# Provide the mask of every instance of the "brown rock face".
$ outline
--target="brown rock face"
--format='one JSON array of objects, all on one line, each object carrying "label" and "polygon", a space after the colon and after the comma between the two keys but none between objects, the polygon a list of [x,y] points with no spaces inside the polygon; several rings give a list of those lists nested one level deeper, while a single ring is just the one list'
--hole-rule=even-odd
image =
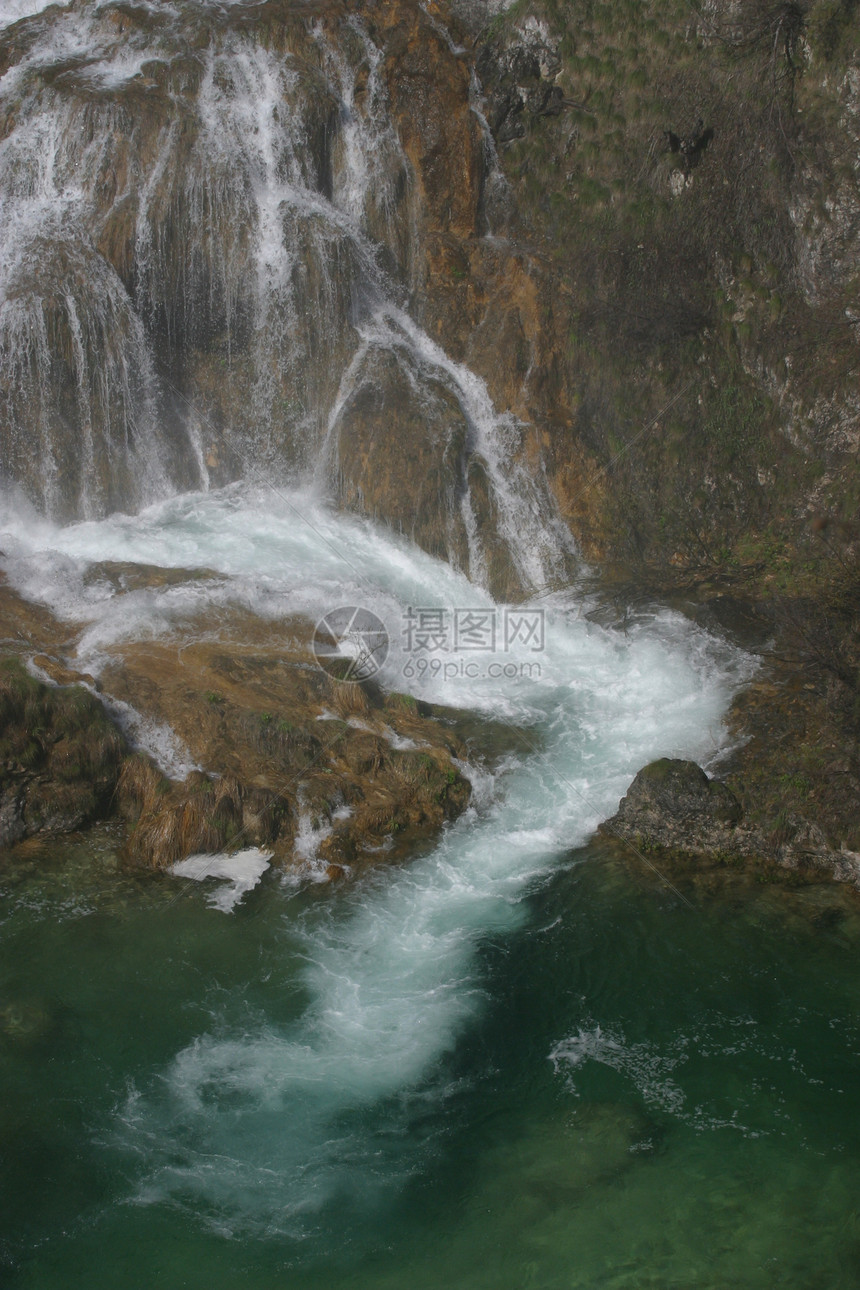
[{"label": "brown rock face", "polygon": [[[252,845],[269,847],[284,867],[332,866],[331,876],[345,876],[377,861],[397,859],[464,809],[471,791],[456,762],[467,754],[458,736],[404,695],[385,696],[372,687],[337,681],[318,668],[309,647],[312,626],[301,619],[272,625],[243,612],[190,622],[175,639],[116,647],[98,682],[107,710],[74,667],[74,641],[80,630],[20,600],[8,587],[0,587],[3,626],[15,629],[17,652],[39,645],[38,666],[56,682],[50,686],[27,674],[17,654],[0,659],[0,850],[37,833],[67,833],[119,812],[127,821],[129,862],[162,869],[190,854],[217,852]],[[182,781],[168,780],[146,755],[132,752],[110,716],[119,703],[169,727],[199,767]],[[96,566],[93,576],[114,578],[118,594],[177,581],[180,571],[124,564]]]},{"label": "brown rock face", "polygon": [[469,486],[466,478],[469,426],[457,401],[446,386],[421,375],[403,358],[390,351],[371,351],[351,395],[342,408],[333,429],[336,458],[337,500],[346,508],[387,522],[426,550],[468,571],[469,563],[468,540],[461,507]]},{"label": "brown rock face", "polygon": [[200,774],[160,795],[145,783],[138,795],[139,817],[130,841],[131,854],[160,866],[198,850],[212,850],[241,842],[273,846],[283,863],[291,864],[297,831],[303,827],[316,834],[318,854],[352,866],[386,853],[405,838],[436,829],[465,806],[470,790],[451,757],[465,752],[455,737],[424,717],[412,703],[366,691],[361,685],[334,681],[315,666],[306,644],[311,626],[299,621],[270,626],[237,614],[213,630],[203,619],[193,627],[193,641],[123,647],[104,674],[103,685],[112,695],[168,723],[200,764],[221,776],[216,782]]},{"label": "brown rock face", "polygon": [[477,234],[483,173],[481,132],[470,103],[470,59],[455,54],[438,25],[433,24],[432,9],[406,3],[373,5],[370,32],[383,42],[385,76],[392,118],[412,168],[421,234],[445,232],[464,239]]}]

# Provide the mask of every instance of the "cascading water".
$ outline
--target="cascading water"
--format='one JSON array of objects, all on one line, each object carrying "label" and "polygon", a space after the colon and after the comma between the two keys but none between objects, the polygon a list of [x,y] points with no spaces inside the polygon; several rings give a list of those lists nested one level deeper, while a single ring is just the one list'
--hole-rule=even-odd
[{"label": "cascading water", "polygon": [[[338,455],[336,445],[343,408],[361,387],[363,379],[373,381],[373,356],[380,353],[391,354],[402,364],[415,384],[438,382],[452,393],[461,411],[466,429],[462,450],[464,457],[479,461],[491,485],[495,514],[494,528],[522,586],[533,591],[562,585],[574,547],[569,532],[547,503],[548,491],[541,475],[530,474],[518,454],[522,428],[513,415],[496,413],[484,382],[464,365],[453,362],[401,309],[383,303],[359,329],[363,343],[345,376],[329,422],[329,442],[324,443],[321,459],[325,469],[338,473]],[[474,582],[487,583],[487,560],[466,478],[452,471],[454,486],[448,512],[458,503],[468,546],[466,569]]]},{"label": "cascading water", "polygon": [[[515,569],[510,590],[562,582],[571,546],[539,472],[531,478],[517,457],[518,422],[493,406],[485,385],[427,336],[405,307],[422,276],[420,216],[410,164],[389,111],[380,51],[355,15],[324,23],[284,3],[276,24],[257,30],[255,4],[116,7],[92,0],[8,28],[8,66],[0,84],[7,125],[0,147],[0,345],[6,392],[0,424],[4,475],[54,518],[96,517],[117,509],[133,510],[183,488],[215,485],[262,470],[295,481],[326,466],[337,500],[390,523],[481,579],[505,585],[504,567]],[[424,525],[409,524],[401,495],[415,483],[403,470],[374,493],[377,455],[388,451],[382,434],[360,453],[352,420],[357,398],[369,380],[383,404],[377,423],[401,412],[387,378],[404,387],[410,438],[424,442],[432,482],[420,508]],[[352,456],[339,450],[344,436],[354,444]],[[452,395],[457,408],[442,424]]]},{"label": "cascading water", "polygon": [[[175,1056],[152,1084],[137,1087],[119,1109],[112,1144],[143,1162],[135,1195],[140,1204],[177,1203],[209,1216],[219,1229],[300,1236],[335,1206],[343,1219],[398,1186],[422,1163],[408,1136],[414,1117],[444,1105],[449,1081],[445,1058],[482,1005],[482,974],[475,950],[484,936],[512,932],[527,920],[530,898],[564,857],[611,811],[637,768],[657,754],[711,757],[720,748],[720,716],[728,695],[749,670],[747,658],[666,612],[648,616],[623,635],[587,622],[578,603],[549,597],[521,610],[541,616],[541,648],[514,639],[505,653],[475,652],[457,669],[450,654],[436,660],[411,654],[405,632],[410,606],[460,606],[501,617],[506,610],[449,566],[367,524],[336,517],[310,492],[280,496],[266,489],[235,488],[166,502],[139,515],[40,531],[7,515],[3,539],[9,573],[22,590],[48,599],[58,614],[91,622],[78,648],[81,663],[98,672],[104,649],[143,634],[170,633],[196,611],[202,593],[211,608],[237,602],[272,620],[320,616],[335,604],[361,602],[386,622],[393,646],[380,679],[389,687],[506,720],[523,731],[520,749],[495,776],[468,767],[475,788],[472,806],[429,854],[401,870],[380,872],[337,903],[313,906],[285,931],[284,988],[294,989],[297,962],[304,1005],[292,1023],[260,1021],[234,1029],[225,1015]],[[115,597],[111,588],[84,580],[87,567],[108,555],[114,559],[217,571],[223,576],[202,592],[196,581]]]},{"label": "cascading water", "polygon": [[[422,237],[412,164],[389,111],[381,51],[357,17],[270,3],[70,4],[40,17],[38,0],[7,0],[0,93],[5,122],[0,151],[0,351],[7,394],[0,420],[4,482],[18,484],[49,518],[14,500],[0,514],[3,568],[15,588],[83,629],[76,663],[95,674],[120,642],[173,637],[236,604],[270,621],[317,620],[337,605],[362,604],[383,619],[392,640],[381,683],[432,702],[481,713],[518,732],[497,767],[467,766],[473,803],[433,846],[401,868],[383,866],[340,893],[275,880],[259,893],[260,857],[215,903],[169,876],[153,882],[171,903],[155,908],[137,961],[132,940],[116,949],[102,924],[79,953],[109,953],[67,1003],[67,940],[57,950],[65,1023],[73,1037],[68,1107],[86,1106],[80,1135],[97,1179],[80,1211],[53,1224],[91,1252],[86,1282],[128,1266],[129,1249],[155,1284],[163,1251],[181,1245],[166,1284],[211,1284],[225,1245],[197,1266],[198,1226],[218,1240],[253,1235],[255,1251],[271,1242],[279,1261],[248,1281],[243,1250],[232,1281],[268,1290],[301,1265],[324,1259],[423,1177],[446,1153],[449,1108],[482,1079],[462,1056],[498,991],[485,947],[514,960],[521,945],[569,923],[565,955],[545,965],[547,997],[582,988],[550,1039],[538,1029],[529,1060],[554,1080],[545,1119],[559,1140],[562,1075],[598,1062],[677,1123],[744,1126],[686,1106],[676,1069],[693,1040],[675,1036],[663,1057],[594,1019],[642,986],[631,1025],[664,1004],[644,962],[670,934],[662,921],[642,955],[626,921],[634,900],[625,887],[622,919],[594,933],[608,948],[597,966],[581,951],[570,907],[538,927],[533,912],[642,765],[658,754],[713,759],[723,747],[722,711],[752,666],[745,656],[667,611],[644,613],[622,631],[598,626],[575,591],[561,591],[572,549],[538,467],[524,465],[521,424],[415,320]],[[510,1228],[565,1222],[619,1152],[620,1096],[612,1084],[593,1098],[597,1161],[584,1186],[556,1143],[542,1151],[556,1173],[541,1175]],[[492,621],[496,643],[468,653],[413,651],[406,628],[416,608]],[[211,572],[123,593],[91,571],[102,560]],[[488,1196],[504,1219],[529,1153],[496,1179],[491,1149],[466,1241],[482,1229]],[[537,1285],[536,1262],[512,1272],[489,1263],[459,1285]],[[174,776],[190,769],[164,729],[136,735]],[[514,588],[535,633],[507,635],[508,607],[486,589]],[[93,1043],[97,1007],[103,1031],[89,1103],[73,1083]],[[656,1148],[644,1128],[620,1145],[624,1162]],[[320,829],[305,819],[295,846],[310,864]],[[39,1285],[70,1285],[68,1268],[43,1268]],[[422,1285],[451,1282],[438,1254]],[[336,514],[331,497],[380,520]],[[132,983],[108,992],[127,955]],[[73,904],[68,926],[85,925],[91,911]],[[381,418],[394,418],[401,435],[376,435]],[[512,1124],[516,1115],[502,1097],[492,1113]],[[395,455],[391,489],[373,491]],[[704,942],[696,926],[684,976]],[[570,1284],[570,1260],[549,1284]],[[485,137],[478,146],[491,170],[496,163]],[[0,1011],[4,1036],[21,1024]],[[64,1204],[77,1189],[61,1175]],[[138,910],[140,891],[121,897]]]}]

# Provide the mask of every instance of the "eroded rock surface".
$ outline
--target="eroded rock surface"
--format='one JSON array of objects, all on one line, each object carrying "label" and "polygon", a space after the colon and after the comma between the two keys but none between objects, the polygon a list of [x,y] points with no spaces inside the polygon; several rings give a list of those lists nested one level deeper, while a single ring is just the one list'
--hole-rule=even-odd
[{"label": "eroded rock surface", "polygon": [[649,764],[638,773],[621,803],[611,825],[615,831],[634,832],[638,829],[652,836],[661,828],[668,831],[676,828],[679,841],[686,828],[692,837],[710,828],[723,830],[739,822],[742,809],[729,789],[717,780],[710,779],[696,763],[677,759],[663,758]]},{"label": "eroded rock surface", "polygon": [[[114,647],[97,683],[74,667],[75,626],[57,622],[46,610],[28,605],[6,586],[0,588],[4,621],[15,631],[0,665],[0,849],[37,833],[65,833],[119,813],[128,823],[127,859],[147,867],[164,868],[190,854],[265,844],[285,867],[335,878],[380,861],[398,859],[465,808],[471,789],[459,766],[468,749],[454,731],[405,695],[385,695],[371,687],[336,681],[316,666],[309,645],[312,626],[302,620],[271,624],[239,611],[207,621],[204,615],[171,638]],[[137,718],[169,731],[195,769],[181,779],[169,778],[147,754],[134,751],[111,717],[134,710]],[[113,565],[110,571],[127,586],[161,585],[171,571]],[[36,667],[53,685],[27,672],[21,658],[32,658]]]},{"label": "eroded rock surface", "polygon": [[71,832],[110,814],[127,745],[96,697],[80,685],[52,688],[29,676],[16,658],[0,659],[0,849],[40,832]]},{"label": "eroded rock surface", "polygon": [[102,674],[103,687],[113,696],[167,724],[208,774],[194,774],[183,785],[166,785],[163,780],[129,770],[126,782],[139,812],[130,840],[131,854],[164,866],[190,853],[243,844],[271,845],[283,864],[323,862],[349,868],[402,852],[417,836],[432,833],[466,806],[470,790],[454,759],[465,755],[465,747],[452,732],[427,718],[407,696],[385,696],[366,686],[335,681],[316,667],[307,643],[311,625],[299,621],[269,625],[238,613],[216,629],[202,621],[181,639],[121,647]]},{"label": "eroded rock surface", "polygon": [[648,764],[635,777],[616,814],[600,826],[600,834],[632,845],[633,849],[648,854],[658,852],[668,862],[696,858],[704,862],[730,864],[754,861],[813,876],[830,876],[860,889],[860,855],[830,846],[822,830],[808,820],[787,813],[778,832],[768,831],[747,819],[737,798],[725,782],[710,777],[694,762],[664,758]]},{"label": "eroded rock surface", "polygon": [[[495,576],[492,549],[515,543],[515,528],[500,522],[505,471],[535,448],[533,440],[489,452],[477,423],[529,415],[518,381],[533,364],[515,279],[512,290],[481,252],[501,186],[463,32],[446,8],[410,0],[354,6],[335,1],[260,0],[256,4],[180,6],[160,11],[118,3],[47,11],[0,32],[0,192],[9,206],[1,238],[4,275],[0,313],[0,472],[57,520],[98,517],[190,488],[222,485],[242,477],[326,477],[340,506],[371,514],[489,582]],[[468,335],[496,314],[506,343],[488,367],[507,374],[511,345],[520,348],[511,378],[486,390],[447,361],[469,359]],[[462,511],[475,477],[490,493],[471,543],[466,540]],[[549,515],[555,507],[540,473],[534,479],[532,508]],[[490,353],[499,337],[489,329],[473,348]],[[473,277],[478,293],[449,290]]]}]

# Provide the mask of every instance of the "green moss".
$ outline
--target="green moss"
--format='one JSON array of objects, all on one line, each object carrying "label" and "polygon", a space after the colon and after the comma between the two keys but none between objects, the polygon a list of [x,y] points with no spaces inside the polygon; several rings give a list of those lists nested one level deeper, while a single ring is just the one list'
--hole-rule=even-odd
[{"label": "green moss", "polygon": [[640,773],[641,777],[649,782],[660,783],[667,781],[672,773],[674,766],[672,759],[662,758],[648,764]]},{"label": "green moss", "polygon": [[44,763],[45,757],[45,748],[41,741],[32,738],[28,738],[17,751],[15,760],[26,770],[34,770]]},{"label": "green moss", "polygon": [[758,461],[762,460],[766,425],[766,407],[760,395],[747,382],[743,385],[726,384],[711,392],[708,398],[706,417],[703,428],[707,441],[717,449],[716,455],[719,462],[729,465],[742,453]]},{"label": "green moss", "polygon": [[385,706],[395,711],[402,711],[409,714],[417,714],[418,710],[418,701],[411,695],[400,692],[392,692],[387,697]]},{"label": "green moss", "polygon": [[858,36],[858,8],[856,0],[818,0],[812,7],[806,19],[807,38],[814,57],[827,63],[843,61],[849,53],[856,49]]}]

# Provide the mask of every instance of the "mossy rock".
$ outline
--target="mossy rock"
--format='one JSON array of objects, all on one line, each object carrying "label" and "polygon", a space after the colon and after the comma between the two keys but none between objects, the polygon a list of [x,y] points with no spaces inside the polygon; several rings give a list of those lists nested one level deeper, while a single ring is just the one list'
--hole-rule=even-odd
[{"label": "mossy rock", "polygon": [[627,819],[643,814],[656,815],[678,821],[697,818],[716,823],[731,824],[739,821],[742,814],[740,806],[730,789],[723,783],[710,779],[696,763],[679,759],[661,758],[649,764],[638,773],[619,808],[619,814]]},{"label": "mossy rock", "polygon": [[0,795],[3,805],[0,815],[0,846],[8,846],[28,835],[46,832],[69,832],[110,814],[122,764],[127,752],[125,741],[96,697],[80,685],[52,687],[30,675],[18,658],[0,660]]}]

